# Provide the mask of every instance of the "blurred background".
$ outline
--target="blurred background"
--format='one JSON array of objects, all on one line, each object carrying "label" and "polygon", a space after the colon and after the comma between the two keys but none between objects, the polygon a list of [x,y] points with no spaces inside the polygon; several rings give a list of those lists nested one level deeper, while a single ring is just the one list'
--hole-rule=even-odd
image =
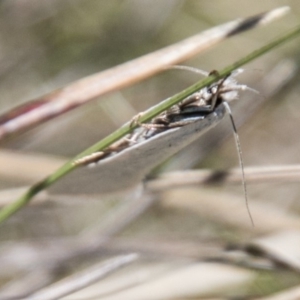
[{"label": "blurred background", "polygon": [[[280,6],[289,5],[292,9],[288,16],[270,24],[231,38],[184,63],[208,71],[225,67],[299,24],[300,1],[192,0],[71,0],[2,0],[0,4],[0,112],[4,112],[16,106],[89,75],[133,59],[179,41],[209,28],[232,20],[257,14]],[[149,246],[145,261],[135,265],[135,270],[148,270],[157,265],[166,272],[160,264],[168,265],[168,270],[193,264],[201,259],[201,247],[209,246],[216,250],[218,259],[230,245],[242,255],[243,265],[236,274],[236,260],[231,264],[226,256],[226,268],[235,265],[233,271],[214,264],[212,279],[223,273],[225,278],[233,278],[228,285],[225,279],[218,279],[222,284],[211,283],[212,287],[209,292],[191,288],[185,295],[181,290],[171,295],[162,293],[152,298],[143,290],[137,299],[202,299],[226,295],[243,297],[250,296],[261,297],[299,284],[299,266],[292,266],[278,267],[278,254],[271,251],[281,249],[292,229],[293,248],[299,247],[293,257],[287,249],[285,255],[298,263],[300,238],[298,234],[300,223],[298,219],[300,190],[296,178],[290,180],[262,182],[248,185],[249,200],[256,226],[252,228],[246,210],[241,183],[211,187],[191,187],[178,190],[173,189],[159,196],[161,200],[150,207],[147,212],[118,235],[124,245],[138,248],[144,243]],[[52,172],[64,162],[112,132],[139,112],[178,92],[199,80],[199,75],[180,70],[170,70],[119,91],[104,96],[20,135],[3,142],[0,152],[1,168],[0,172],[1,204],[11,202],[24,186],[29,186]],[[280,165],[296,165],[300,162],[299,113],[299,39],[295,39],[247,65],[238,81],[259,91],[259,95],[242,91],[239,101],[233,105],[233,113],[238,124],[245,166],[270,167]],[[45,192],[36,203],[16,215],[0,228],[1,253],[6,257],[10,252],[7,244],[18,242],[35,242],[76,236],[102,220],[109,214],[113,220],[119,218],[114,213],[123,198],[85,195],[68,196],[67,190],[64,196]],[[168,171],[201,168],[224,170],[239,166],[230,123],[226,118],[214,130],[164,164],[160,170]],[[282,237],[270,251],[261,265],[248,256],[251,248],[260,253],[267,251],[259,241],[280,233]],[[15,268],[1,273],[0,284],[4,289],[20,275],[19,264]],[[100,289],[111,283],[101,281],[101,287],[95,286],[90,298],[86,294],[67,299],[99,299]],[[171,289],[167,282],[155,289]],[[22,260],[23,251],[16,251],[15,256]],[[73,266],[72,273],[84,267]],[[93,183],[97,186],[97,178],[90,178]],[[131,295],[121,299],[136,299]],[[185,277],[187,287],[190,277]],[[151,277],[157,279],[157,273]]]}]

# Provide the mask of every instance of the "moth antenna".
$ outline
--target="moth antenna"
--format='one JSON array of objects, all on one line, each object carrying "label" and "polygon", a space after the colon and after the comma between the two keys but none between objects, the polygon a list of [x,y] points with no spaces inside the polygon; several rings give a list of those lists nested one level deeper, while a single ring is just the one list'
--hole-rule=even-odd
[{"label": "moth antenna", "polygon": [[238,85],[231,87],[234,89],[238,90],[247,91],[257,94],[260,98],[265,99],[266,99],[265,96],[263,96],[260,92],[255,89],[251,88],[246,85],[239,85],[238,83]]},{"label": "moth antenna", "polygon": [[238,154],[239,162],[241,168],[242,176],[242,182],[245,198],[246,205],[247,211],[251,221],[253,227],[255,226],[254,223],[250,210],[248,201],[248,197],[246,181],[245,176],[243,159],[242,158],[242,153],[241,146],[238,133],[237,134],[237,130],[233,117],[229,104],[225,101],[223,103],[228,114],[229,114],[232,125],[237,150]]},{"label": "moth antenna", "polygon": [[209,72],[207,72],[203,70],[193,67],[181,65],[175,65],[167,67],[167,69],[178,69],[190,71],[195,73],[200,74],[204,76],[209,76]]},{"label": "moth antenna", "polygon": [[232,87],[237,90],[248,91],[252,92],[256,94],[260,95],[259,91],[256,90],[247,86],[248,85],[237,85]]}]

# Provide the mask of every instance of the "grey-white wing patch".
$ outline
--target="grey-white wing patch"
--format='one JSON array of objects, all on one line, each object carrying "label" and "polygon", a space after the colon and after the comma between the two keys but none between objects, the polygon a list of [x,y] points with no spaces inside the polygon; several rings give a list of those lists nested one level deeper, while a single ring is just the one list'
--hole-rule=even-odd
[{"label": "grey-white wing patch", "polygon": [[223,104],[220,104],[214,111],[203,118],[203,116],[194,122],[181,127],[169,129],[146,140],[138,143],[108,157],[98,161],[96,166],[92,168],[80,167],[69,175],[61,180],[51,188],[51,192],[66,193],[77,193],[86,194],[115,192],[132,187],[142,181],[151,170],[182,149],[197,139],[203,134],[218,123],[225,116],[225,109]]}]

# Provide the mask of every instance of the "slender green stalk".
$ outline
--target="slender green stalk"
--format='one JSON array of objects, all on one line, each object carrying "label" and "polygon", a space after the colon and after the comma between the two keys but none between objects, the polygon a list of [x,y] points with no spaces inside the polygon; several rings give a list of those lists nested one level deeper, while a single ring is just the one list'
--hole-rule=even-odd
[{"label": "slender green stalk", "polygon": [[[210,76],[201,81],[200,81],[172,97],[149,109],[141,116],[140,121],[145,122],[151,120],[151,119],[167,109],[176,104],[188,96],[220,79],[229,74],[236,69],[268,52],[278,46],[299,35],[300,31],[300,26],[294,29],[265,46],[255,51],[220,71],[219,71],[217,76],[215,75]],[[11,204],[3,208],[0,212],[0,224],[6,220],[25,205],[39,192],[48,187],[73,170],[77,167],[72,162],[77,159],[90,154],[96,151],[99,151],[104,149],[127,134],[135,128],[130,126],[129,122],[99,142],[90,147],[60,168],[55,172],[40,182],[37,183],[30,188],[21,197]]]}]

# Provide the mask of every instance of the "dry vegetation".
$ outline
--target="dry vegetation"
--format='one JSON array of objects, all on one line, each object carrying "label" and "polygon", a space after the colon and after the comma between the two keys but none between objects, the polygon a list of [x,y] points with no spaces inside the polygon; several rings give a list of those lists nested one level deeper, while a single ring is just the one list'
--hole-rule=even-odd
[{"label": "dry vegetation", "polygon": [[[214,129],[164,164],[158,171],[166,171],[198,169],[196,173],[174,173],[146,183],[147,193],[141,193],[141,187],[107,195],[93,193],[97,188],[97,172],[84,171],[84,180],[75,172],[68,181],[62,181],[36,196],[33,202],[0,226],[0,299],[67,299],[71,300],[88,299],[226,299],[300,299],[300,214],[299,161],[300,95],[298,66],[299,54],[299,38],[247,65],[240,81],[260,91],[260,96],[243,91],[232,111],[238,124],[245,166],[258,168],[246,169],[250,206],[255,224],[252,228],[246,209],[240,178],[235,172],[220,184],[203,185],[212,169],[225,170],[238,166],[238,162],[229,122],[226,118]],[[252,15],[288,4],[292,9],[288,16],[269,25],[238,35],[190,59],[186,64],[206,70],[221,69],[271,40],[299,23],[300,6],[298,1],[197,0],[151,0],[103,1],[8,0],[0,2],[0,111],[4,112],[20,104],[57,89],[81,78],[122,63],[176,42],[209,28],[238,18]],[[0,151],[0,206],[11,203],[29,186],[49,175],[65,162],[110,133],[139,112],[180,91],[200,78],[185,71],[172,70],[161,73],[131,86],[103,96],[28,131],[5,140]]]}]

